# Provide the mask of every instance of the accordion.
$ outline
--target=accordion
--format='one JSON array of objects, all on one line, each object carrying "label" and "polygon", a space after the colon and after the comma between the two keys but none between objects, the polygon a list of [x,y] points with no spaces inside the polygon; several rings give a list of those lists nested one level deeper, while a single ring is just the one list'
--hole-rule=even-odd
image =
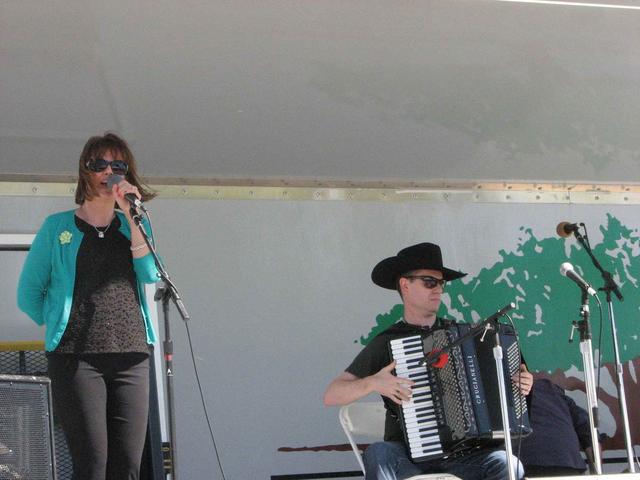
[{"label": "accordion", "polygon": [[433,330],[427,336],[415,335],[391,340],[389,346],[392,358],[396,361],[396,376],[414,380],[411,400],[403,403],[400,409],[400,420],[410,458],[416,463],[450,455],[462,450],[476,446],[494,444],[504,440],[496,368],[493,352],[496,333],[503,348],[503,370],[506,389],[510,434],[513,438],[524,437],[531,432],[525,400],[518,388],[511,380],[511,376],[519,371],[520,355],[516,334],[512,328],[501,324],[498,331],[490,330],[482,341],[476,336],[467,339],[447,352],[448,358],[446,362],[439,361],[432,365],[424,365],[424,357],[431,352],[438,352],[458,339],[473,327],[467,324],[452,324]]}]

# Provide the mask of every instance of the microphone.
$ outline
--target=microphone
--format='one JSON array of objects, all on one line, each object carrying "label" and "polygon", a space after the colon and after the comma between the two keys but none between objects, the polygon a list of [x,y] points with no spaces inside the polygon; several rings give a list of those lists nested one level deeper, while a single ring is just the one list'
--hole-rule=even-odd
[{"label": "microphone", "polygon": [[515,303],[512,302],[502,308],[495,313],[493,314],[485,320],[482,322],[491,322],[496,320],[503,316],[511,310],[516,307]]},{"label": "microphone", "polygon": [[[124,196],[125,198],[133,207],[141,209],[143,211],[147,211],[143,204],[141,200],[138,199],[135,194],[131,193],[126,193]],[[123,175],[113,174],[108,177],[107,181],[107,185],[110,190],[113,186],[118,184],[124,180]]]},{"label": "microphone", "polygon": [[556,230],[557,234],[561,237],[568,237],[572,234],[578,231],[579,227],[578,223],[561,222],[557,225]]},{"label": "microphone", "polygon": [[586,291],[589,295],[594,296],[597,292],[575,271],[573,266],[570,262],[566,262],[561,265],[560,269],[560,273],[575,282],[582,290]]}]

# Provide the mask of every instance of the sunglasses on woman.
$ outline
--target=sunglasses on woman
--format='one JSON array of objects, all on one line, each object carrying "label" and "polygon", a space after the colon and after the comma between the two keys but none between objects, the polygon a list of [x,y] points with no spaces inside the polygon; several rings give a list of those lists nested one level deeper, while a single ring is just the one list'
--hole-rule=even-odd
[{"label": "sunglasses on woman", "polygon": [[430,276],[426,276],[412,275],[410,276],[405,276],[405,278],[412,279],[418,279],[422,281],[425,288],[429,289],[433,289],[439,285],[442,287],[444,287],[446,283],[446,280],[437,278]]},{"label": "sunglasses on woman", "polygon": [[105,170],[110,166],[113,173],[119,175],[126,175],[128,169],[128,165],[126,162],[119,160],[109,161],[102,158],[91,159],[91,160],[87,162],[86,167],[90,170],[94,172],[101,172]]}]

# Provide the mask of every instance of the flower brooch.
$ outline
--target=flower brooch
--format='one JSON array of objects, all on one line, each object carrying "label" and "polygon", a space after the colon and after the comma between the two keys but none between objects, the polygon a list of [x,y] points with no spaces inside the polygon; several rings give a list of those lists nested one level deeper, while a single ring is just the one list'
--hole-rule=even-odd
[{"label": "flower brooch", "polygon": [[64,230],[59,236],[59,241],[61,245],[64,245],[70,243],[72,238],[72,233],[68,231]]}]

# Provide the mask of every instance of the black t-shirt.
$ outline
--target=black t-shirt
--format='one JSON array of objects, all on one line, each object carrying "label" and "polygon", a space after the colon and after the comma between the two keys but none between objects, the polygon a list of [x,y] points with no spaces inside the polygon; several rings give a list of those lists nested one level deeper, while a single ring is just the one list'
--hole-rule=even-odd
[{"label": "black t-shirt", "polygon": [[84,234],[77,256],[74,292],[68,325],[59,344],[54,353],[74,354],[115,353],[135,352],[148,353],[145,325],[141,310],[136,276],[133,266],[130,242],[119,230],[120,220],[116,215],[109,226],[100,228],[103,233],[99,236],[96,228],[76,216],[76,225]]},{"label": "black t-shirt", "polygon": [[[368,344],[363,349],[346,369],[347,372],[352,374],[359,378],[363,378],[374,374],[391,363],[392,359],[389,348],[389,342],[394,339],[418,334],[427,337],[433,328],[439,328],[448,322],[438,317],[433,327],[422,327],[409,324],[403,321],[396,323],[378,335]],[[404,438],[399,420],[400,406],[387,397],[382,396],[386,408],[385,431],[384,440],[404,442]]]}]

